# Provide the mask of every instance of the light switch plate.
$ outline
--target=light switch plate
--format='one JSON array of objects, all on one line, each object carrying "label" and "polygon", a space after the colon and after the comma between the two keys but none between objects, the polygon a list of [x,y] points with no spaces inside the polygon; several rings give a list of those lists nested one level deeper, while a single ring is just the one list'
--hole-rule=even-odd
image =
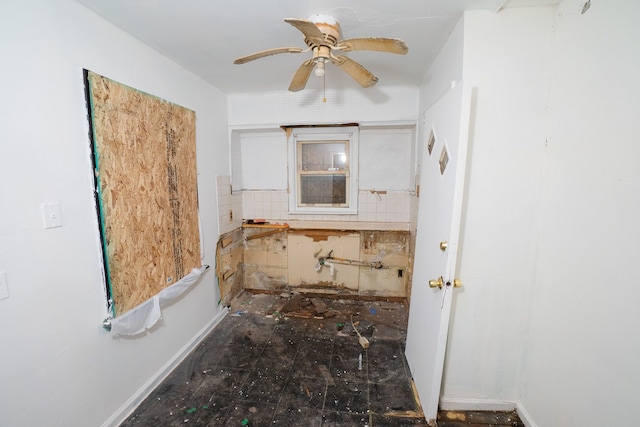
[{"label": "light switch plate", "polygon": [[49,203],[42,203],[42,210],[44,223],[44,227],[48,229],[49,228],[62,227],[62,219],[60,205],[58,202],[51,202]]},{"label": "light switch plate", "polygon": [[6,276],[4,271],[0,271],[0,300],[6,299],[9,298],[8,288],[6,280]]}]

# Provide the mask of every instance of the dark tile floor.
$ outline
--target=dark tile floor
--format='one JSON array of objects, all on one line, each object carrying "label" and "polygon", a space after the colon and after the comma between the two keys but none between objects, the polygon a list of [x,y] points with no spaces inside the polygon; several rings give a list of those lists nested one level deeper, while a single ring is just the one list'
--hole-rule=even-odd
[{"label": "dark tile floor", "polygon": [[[408,367],[403,353],[406,335],[407,311],[402,303],[380,301],[372,302],[326,298],[287,293],[281,295],[253,294],[244,292],[232,303],[229,314],[135,411],[122,426],[345,426],[398,426],[427,425],[414,393]],[[515,412],[439,411],[437,427],[520,427],[524,425]],[[366,350],[361,345],[354,327],[370,344]]]},{"label": "dark tile floor", "polygon": [[[409,372],[403,352],[406,333],[406,308],[400,303],[380,301],[369,302],[310,297],[290,294],[274,295],[243,293],[233,304],[228,315],[135,411],[121,426],[393,426],[426,425],[425,420],[414,415],[421,412],[415,398]],[[368,350],[362,347],[351,320],[357,329],[370,343]]]}]

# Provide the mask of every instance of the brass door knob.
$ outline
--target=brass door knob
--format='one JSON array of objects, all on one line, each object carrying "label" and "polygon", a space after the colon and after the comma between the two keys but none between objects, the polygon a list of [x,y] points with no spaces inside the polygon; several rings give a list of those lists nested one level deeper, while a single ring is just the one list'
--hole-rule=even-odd
[{"label": "brass door knob", "polygon": [[441,243],[440,241],[439,247],[441,251],[445,251],[446,250],[448,246],[448,242],[446,241],[442,241]]},{"label": "brass door knob", "polygon": [[454,287],[461,287],[462,285],[462,281],[459,279],[454,279]]},{"label": "brass door knob", "polygon": [[430,280],[429,281],[429,286],[432,288],[439,287],[437,288],[442,288],[443,283],[443,279],[441,275],[438,279]]}]

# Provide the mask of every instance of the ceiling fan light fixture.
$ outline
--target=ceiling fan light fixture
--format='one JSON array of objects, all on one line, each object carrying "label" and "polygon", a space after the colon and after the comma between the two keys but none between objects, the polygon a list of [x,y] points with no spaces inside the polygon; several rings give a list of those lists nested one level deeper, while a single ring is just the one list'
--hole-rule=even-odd
[{"label": "ceiling fan light fixture", "polygon": [[317,65],[314,72],[315,76],[321,78],[325,76],[325,59],[320,57],[317,61]]}]

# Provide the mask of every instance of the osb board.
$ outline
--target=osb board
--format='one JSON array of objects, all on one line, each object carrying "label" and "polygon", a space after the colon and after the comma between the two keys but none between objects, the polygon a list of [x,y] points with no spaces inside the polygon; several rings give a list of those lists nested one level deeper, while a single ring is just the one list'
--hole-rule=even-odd
[{"label": "osb board", "polygon": [[131,88],[89,71],[87,76],[91,113],[92,129],[103,243],[106,252],[105,268],[116,315],[122,314],[179,280],[200,264],[200,242],[198,218],[195,130],[195,112]]}]

